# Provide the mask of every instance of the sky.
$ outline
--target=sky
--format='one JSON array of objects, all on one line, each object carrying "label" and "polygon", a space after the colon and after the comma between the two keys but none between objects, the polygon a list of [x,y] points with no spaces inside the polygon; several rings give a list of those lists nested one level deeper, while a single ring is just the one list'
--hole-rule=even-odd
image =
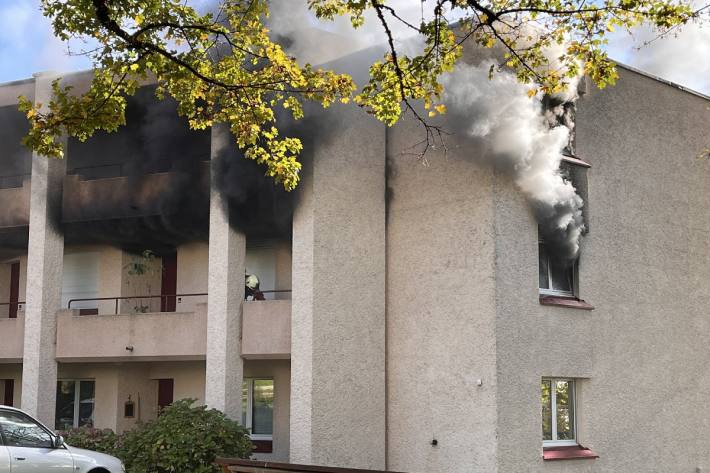
[{"label": "sky", "polygon": [[[91,65],[85,58],[77,54],[84,46],[78,41],[68,46],[54,37],[50,23],[41,13],[39,7],[40,0],[0,0],[0,83],[31,77],[34,72],[53,70],[59,72],[86,69]],[[649,46],[638,48],[655,36],[647,29],[636,30],[632,36],[625,32],[615,34],[611,37],[608,49],[610,58],[710,96],[710,25],[701,26],[692,23],[668,38],[653,41]],[[414,0],[394,0],[394,3],[411,5]],[[206,4],[213,0],[192,0],[199,4]]]}]

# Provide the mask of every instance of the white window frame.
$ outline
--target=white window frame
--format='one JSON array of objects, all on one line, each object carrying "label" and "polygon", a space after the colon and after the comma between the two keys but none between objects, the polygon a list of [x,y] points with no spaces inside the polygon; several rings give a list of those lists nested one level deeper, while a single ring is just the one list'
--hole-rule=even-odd
[{"label": "white window frame", "polygon": [[80,382],[94,382],[94,409],[92,410],[91,421],[92,425],[94,424],[95,418],[94,419],[96,408],[96,383],[95,379],[57,379],[58,382],[74,382],[74,402],[73,423],[72,428],[79,428],[80,404],[80,398],[81,394],[80,389]]},{"label": "white window frame", "polygon": [[[572,288],[571,291],[564,291],[552,289],[551,263],[551,259],[548,251],[547,258],[547,270],[548,288],[543,288],[539,287],[539,294],[542,295],[558,296],[563,297],[576,297],[577,271],[577,260],[574,261],[571,268],[572,276],[571,284]],[[544,240],[540,239],[538,241],[538,266],[540,262],[539,245],[541,244],[545,244]]]},{"label": "white window frame", "polygon": [[[577,436],[578,436],[577,423],[577,403],[576,380],[572,378],[554,378],[544,377],[541,381],[550,381],[551,385],[550,393],[551,403],[551,426],[552,440],[543,440],[543,447],[575,446],[578,445]],[[568,382],[571,389],[572,425],[575,439],[563,440],[557,440],[557,411],[555,383],[559,381]]]},{"label": "white window frame", "polygon": [[[248,429],[252,440],[264,440],[268,441],[273,440],[273,434],[256,434],[252,433],[253,423],[253,403],[254,381],[270,381],[273,383],[273,378],[261,377],[255,378],[244,378],[243,382],[247,384],[246,418],[245,418],[244,427]],[[273,424],[272,426],[272,432],[273,430]]]}]

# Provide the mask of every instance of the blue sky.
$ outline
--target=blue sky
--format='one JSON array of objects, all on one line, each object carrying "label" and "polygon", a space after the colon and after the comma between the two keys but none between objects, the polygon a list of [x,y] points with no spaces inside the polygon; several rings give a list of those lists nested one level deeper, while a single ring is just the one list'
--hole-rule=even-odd
[{"label": "blue sky", "polygon": [[[39,7],[40,0],[0,0],[0,82],[28,78],[35,72],[48,70],[69,71],[89,68],[90,64],[84,57],[70,55],[69,50],[75,53],[80,51],[83,45],[78,42],[66,45],[55,38],[48,20],[42,16]],[[703,28],[698,25],[689,25],[675,37],[653,42],[651,46],[637,50],[636,47],[653,36],[650,31],[640,30],[632,37],[625,33],[614,36],[609,46],[610,56],[619,61],[701,92],[710,95],[710,24]],[[211,0],[192,0],[196,3],[206,3]]]}]

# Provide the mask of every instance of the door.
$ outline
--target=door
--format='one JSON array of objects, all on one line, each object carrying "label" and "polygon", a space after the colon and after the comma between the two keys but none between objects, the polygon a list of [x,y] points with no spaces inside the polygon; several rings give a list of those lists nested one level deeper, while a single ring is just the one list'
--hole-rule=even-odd
[{"label": "door", "polygon": [[176,308],[177,274],[177,253],[173,253],[162,256],[162,263],[161,298],[161,312],[175,312]]},{"label": "door", "polygon": [[159,411],[173,403],[174,387],[174,379],[158,379],[158,403]]},{"label": "door", "polygon": [[73,458],[66,448],[53,448],[52,436],[49,431],[33,419],[21,412],[8,410],[0,410],[0,429],[3,435],[6,452],[9,457],[11,473],[35,473],[39,472],[68,473],[73,471]]},{"label": "door", "polygon": [[9,308],[9,318],[17,318],[19,297],[20,262],[11,263],[10,293]]}]

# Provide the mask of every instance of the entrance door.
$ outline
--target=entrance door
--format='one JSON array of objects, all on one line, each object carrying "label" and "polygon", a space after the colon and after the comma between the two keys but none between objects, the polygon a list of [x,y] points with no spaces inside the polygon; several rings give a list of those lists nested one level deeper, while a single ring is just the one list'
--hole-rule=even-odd
[{"label": "entrance door", "polygon": [[173,403],[174,389],[174,379],[158,379],[158,406],[160,411],[166,407]]},{"label": "entrance door", "polygon": [[173,253],[162,256],[162,270],[161,293],[161,312],[175,312],[176,308],[177,274],[177,253]]},{"label": "entrance door", "polygon": [[19,291],[20,266],[19,262],[11,263],[10,291],[9,310],[9,318],[16,318],[18,313]]}]

